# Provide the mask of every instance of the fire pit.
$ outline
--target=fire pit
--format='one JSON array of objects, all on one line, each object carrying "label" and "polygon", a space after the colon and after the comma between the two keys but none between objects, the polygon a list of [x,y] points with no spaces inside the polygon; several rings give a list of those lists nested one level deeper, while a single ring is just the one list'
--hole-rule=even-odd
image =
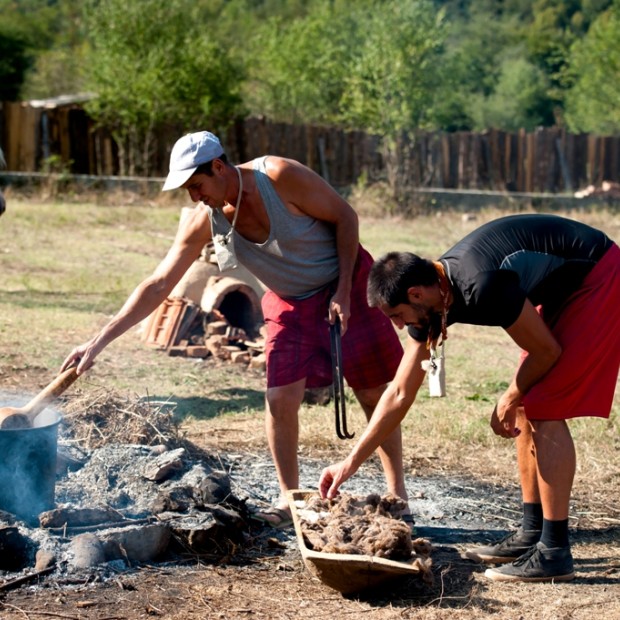
[{"label": "fire pit", "polygon": [[[248,528],[249,517],[245,504],[233,495],[227,474],[221,470],[221,463],[168,433],[172,427],[165,425],[171,415],[141,401],[115,403],[107,393],[103,402],[94,402],[89,414],[81,413],[79,439],[71,438],[71,422],[50,409],[35,429],[0,431],[0,447],[4,457],[0,465],[0,570],[10,571],[27,570],[32,578],[53,571],[63,574],[87,570],[104,574],[141,563],[163,560],[182,555],[224,557],[242,545]],[[108,421],[108,443],[96,444],[83,435],[92,416],[97,417],[105,410],[102,418]],[[130,437],[133,431],[154,445],[114,443],[114,417],[124,438]],[[143,433],[143,424],[149,423],[151,434]],[[98,433],[103,436],[106,425],[100,424]],[[131,425],[122,416],[131,417]],[[21,583],[22,577],[9,583]]]}]

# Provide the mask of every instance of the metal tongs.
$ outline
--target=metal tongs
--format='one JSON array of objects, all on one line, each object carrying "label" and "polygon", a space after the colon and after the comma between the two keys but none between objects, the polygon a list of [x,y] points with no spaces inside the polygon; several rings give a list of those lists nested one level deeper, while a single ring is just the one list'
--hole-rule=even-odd
[{"label": "metal tongs", "polygon": [[339,439],[348,439],[353,438],[355,433],[349,433],[347,429],[343,372],[341,338],[341,324],[338,315],[334,323],[330,325],[331,352],[335,407],[336,432]]}]

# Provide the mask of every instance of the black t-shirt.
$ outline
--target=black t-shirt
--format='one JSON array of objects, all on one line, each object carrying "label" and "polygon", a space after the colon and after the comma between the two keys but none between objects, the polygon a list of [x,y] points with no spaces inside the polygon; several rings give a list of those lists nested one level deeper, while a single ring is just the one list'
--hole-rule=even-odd
[{"label": "black t-shirt", "polygon": [[[604,233],[582,223],[552,215],[532,214],[507,216],[490,222],[473,231],[440,257],[452,287],[454,299],[448,314],[448,324],[459,323],[507,327],[513,324],[521,313],[526,297],[535,306],[542,304],[546,318],[553,316],[579,287],[585,277],[613,243]],[[410,326],[409,333],[415,340],[426,341],[426,331]]]}]

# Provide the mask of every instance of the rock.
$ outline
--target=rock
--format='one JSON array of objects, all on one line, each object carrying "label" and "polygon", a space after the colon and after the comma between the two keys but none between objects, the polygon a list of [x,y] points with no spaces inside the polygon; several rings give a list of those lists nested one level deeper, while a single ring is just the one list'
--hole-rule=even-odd
[{"label": "rock", "polygon": [[210,504],[218,504],[223,502],[230,497],[231,493],[230,479],[225,472],[213,472],[201,481],[198,487],[196,495],[197,504],[200,508]]},{"label": "rock", "polygon": [[185,512],[189,510],[193,503],[193,494],[191,488],[183,487],[175,487],[175,488],[163,490],[153,502],[151,506],[151,512],[157,515],[168,512]]},{"label": "rock", "polygon": [[124,559],[133,562],[148,562],[153,561],[167,550],[171,533],[168,525],[161,523],[155,523],[146,525],[106,530],[99,535],[103,544],[106,560],[115,560]]},{"label": "rock", "polygon": [[147,463],[142,473],[143,477],[151,481],[159,482],[170,476],[171,474],[183,468],[183,458],[185,455],[185,448],[179,448],[164,453],[156,458],[151,462]]},{"label": "rock", "polygon": [[69,544],[67,552],[67,559],[69,564],[75,568],[82,569],[91,568],[105,562],[106,559],[103,545],[100,539],[93,533],[84,533],[73,538]]},{"label": "rock", "polygon": [[124,519],[123,515],[111,508],[107,507],[79,508],[74,508],[64,507],[44,512],[39,515],[39,523],[42,528],[55,528],[84,526],[118,522]]},{"label": "rock", "polygon": [[54,553],[45,549],[41,549],[37,551],[35,559],[35,571],[41,571],[50,568],[56,565],[56,558]]},{"label": "rock", "polygon": [[190,549],[197,554],[215,554],[221,556],[232,551],[242,542],[245,523],[237,513],[219,506],[210,506],[210,511],[172,521],[170,525],[175,537],[181,544],[181,548]]},{"label": "rock", "polygon": [[166,445],[162,444],[158,444],[151,447],[148,456],[159,456],[163,454],[168,451],[168,447]]}]

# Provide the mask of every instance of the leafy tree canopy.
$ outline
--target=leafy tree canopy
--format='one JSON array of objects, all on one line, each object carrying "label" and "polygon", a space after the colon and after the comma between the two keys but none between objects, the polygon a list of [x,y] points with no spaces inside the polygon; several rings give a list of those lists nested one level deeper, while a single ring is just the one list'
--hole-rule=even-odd
[{"label": "leafy tree canopy", "polygon": [[[135,156],[138,142],[146,149],[153,132],[164,124],[173,121],[183,129],[194,128],[207,120],[215,126],[231,120],[240,109],[239,84],[243,77],[243,70],[231,63],[225,51],[210,34],[217,29],[216,20],[205,5],[192,0],[143,0],[139,3],[128,3],[124,0],[107,0],[100,2],[90,0],[86,15],[91,49],[87,56],[89,89],[97,93],[97,97],[89,103],[89,110],[98,121],[112,130],[121,144],[129,142]],[[135,161],[129,167],[139,168],[139,162]]]},{"label": "leafy tree canopy", "polygon": [[[0,0],[0,81],[2,98],[42,98],[90,89],[99,92],[99,101],[90,109],[117,132],[120,125],[143,133],[165,120],[186,127],[198,122],[226,123],[245,109],[276,121],[335,124],[388,133],[415,126],[447,130],[524,127],[569,122],[571,127],[605,127],[607,132],[619,130],[613,114],[603,113],[613,96],[613,63],[620,41],[612,35],[618,0],[354,0],[183,0],[126,2],[115,0]],[[608,82],[593,92],[587,57]],[[594,102],[587,113],[589,97]]]},{"label": "leafy tree canopy", "polygon": [[252,110],[285,120],[294,121],[333,123],[385,133],[390,133],[425,123],[430,116],[429,108],[435,88],[436,64],[443,42],[443,19],[429,2],[405,2],[394,0],[361,0],[355,3],[316,0],[309,14],[287,22],[277,16],[268,20],[257,35],[253,49],[254,62],[250,75],[248,98]]},{"label": "leafy tree canopy", "polygon": [[568,69],[566,75],[572,86],[567,93],[567,122],[570,129],[576,131],[598,132],[603,134],[620,132],[620,0],[615,0],[612,6],[595,20],[585,37],[574,44],[571,50]]}]

